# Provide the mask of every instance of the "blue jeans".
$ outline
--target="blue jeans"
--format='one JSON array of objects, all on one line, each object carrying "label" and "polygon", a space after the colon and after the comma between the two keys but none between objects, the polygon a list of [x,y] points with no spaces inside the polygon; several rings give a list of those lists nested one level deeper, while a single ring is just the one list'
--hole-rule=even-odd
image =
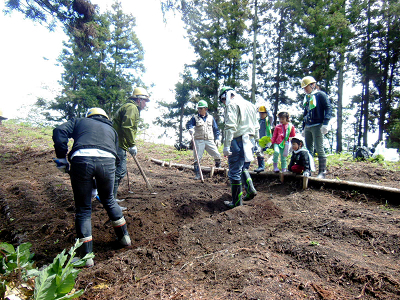
[{"label": "blue jeans", "polygon": [[123,215],[120,208],[114,199],[113,194],[113,190],[115,174],[115,158],[96,157],[76,156],[71,161],[70,177],[73,191],[76,210],[75,222],[77,235],[78,239],[92,236],[91,219],[92,198],[93,178],[95,178],[97,186],[98,193],[104,208],[105,208],[111,221],[119,220]]},{"label": "blue jeans", "polygon": [[245,162],[245,158],[244,154],[242,138],[240,137],[239,137],[232,140],[230,150],[233,153],[228,158],[229,169],[228,176],[232,184],[233,183],[241,182],[241,177],[243,170],[244,169],[248,169],[250,165],[250,162]]},{"label": "blue jeans", "polygon": [[126,160],[127,154],[125,150],[119,147],[118,146],[117,152],[118,158],[119,156],[119,161],[116,165],[115,178],[113,192],[115,200],[117,197],[117,193],[120,182],[124,177],[126,175],[127,169],[127,164]]}]

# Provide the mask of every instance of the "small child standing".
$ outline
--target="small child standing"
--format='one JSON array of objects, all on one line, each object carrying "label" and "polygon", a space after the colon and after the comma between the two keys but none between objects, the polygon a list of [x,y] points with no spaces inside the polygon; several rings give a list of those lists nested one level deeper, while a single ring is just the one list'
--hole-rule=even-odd
[{"label": "small child standing", "polygon": [[260,150],[257,146],[256,154],[258,163],[258,168],[253,171],[257,173],[263,172],[265,168],[264,155],[264,151],[271,146],[271,140],[272,136],[271,129],[271,125],[273,122],[273,118],[269,111],[267,113],[266,106],[260,106],[258,110],[260,116],[259,123],[260,127],[259,132],[259,142]]},{"label": "small child standing", "polygon": [[274,149],[273,162],[273,171],[277,173],[280,172],[278,167],[279,155],[281,158],[281,164],[282,172],[287,172],[287,161],[286,157],[288,156],[289,150],[289,138],[295,136],[295,127],[289,121],[289,113],[285,112],[281,112],[278,114],[279,124],[275,127],[271,141],[273,145]]},{"label": "small child standing", "polygon": [[313,158],[306,148],[303,148],[304,144],[303,139],[297,136],[291,139],[292,149],[293,151],[290,163],[287,169],[292,172],[297,174],[301,174],[306,177],[311,177],[311,171],[315,170]]}]

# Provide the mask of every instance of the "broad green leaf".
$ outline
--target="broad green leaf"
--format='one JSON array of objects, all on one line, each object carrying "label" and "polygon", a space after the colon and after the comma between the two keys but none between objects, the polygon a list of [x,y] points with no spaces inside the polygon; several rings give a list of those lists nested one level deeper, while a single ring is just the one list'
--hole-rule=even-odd
[{"label": "broad green leaf", "polygon": [[13,245],[6,243],[0,243],[0,250],[2,250],[10,254],[13,253],[15,253],[15,249]]},{"label": "broad green leaf", "polygon": [[35,280],[34,300],[53,300],[55,295],[56,287],[55,280],[55,275],[47,276],[47,271],[43,270],[40,274]]}]

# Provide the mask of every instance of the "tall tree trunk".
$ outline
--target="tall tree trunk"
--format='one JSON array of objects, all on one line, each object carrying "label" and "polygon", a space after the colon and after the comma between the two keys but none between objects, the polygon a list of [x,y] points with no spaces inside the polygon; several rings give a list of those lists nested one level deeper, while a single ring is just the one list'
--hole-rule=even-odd
[{"label": "tall tree trunk", "polygon": [[285,16],[285,8],[281,8],[280,13],[280,17],[279,28],[277,46],[277,63],[276,67],[275,84],[275,91],[274,112],[274,125],[276,125],[277,119],[277,115],[279,106],[280,92],[280,87],[281,63],[282,41],[282,37],[284,36],[285,32],[284,20]]},{"label": "tall tree trunk", "polygon": [[337,141],[336,152],[340,153],[341,152],[343,151],[342,146],[343,148],[342,141],[342,134],[343,112],[343,97],[344,65],[344,55],[342,52],[340,55],[340,63],[338,79],[338,93],[337,114],[337,128],[336,137]]},{"label": "tall tree trunk", "polygon": [[369,147],[368,146],[368,135],[369,127],[368,123],[369,119],[369,101],[370,95],[369,91],[370,71],[370,56],[371,50],[370,52],[371,44],[371,23],[370,25],[371,19],[371,11],[370,7],[371,3],[370,4],[371,0],[369,0],[368,3],[368,7],[367,16],[368,20],[367,31],[367,38],[366,61],[366,65],[365,84],[365,88],[364,111],[364,115],[363,142],[363,146]]},{"label": "tall tree trunk", "polygon": [[251,102],[254,103],[256,102],[255,96],[256,92],[256,56],[257,40],[258,20],[258,11],[257,0],[255,0],[254,16],[253,23],[253,51],[252,72],[252,83],[251,98]]},{"label": "tall tree trunk", "polygon": [[363,132],[362,127],[364,115],[364,108],[365,94],[366,86],[365,88],[365,83],[363,83],[362,94],[360,106],[360,117],[358,125],[358,132],[357,147],[359,147],[361,146],[362,132]]}]

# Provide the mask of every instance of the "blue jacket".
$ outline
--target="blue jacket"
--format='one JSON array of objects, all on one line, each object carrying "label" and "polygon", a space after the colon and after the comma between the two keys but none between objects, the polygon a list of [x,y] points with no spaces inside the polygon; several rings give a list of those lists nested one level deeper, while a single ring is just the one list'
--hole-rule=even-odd
[{"label": "blue jacket", "polygon": [[311,126],[319,124],[328,125],[329,121],[332,116],[332,111],[331,104],[325,92],[321,91],[316,91],[318,92],[313,93],[316,99],[316,107],[311,109],[310,110],[309,104],[309,100],[307,100],[307,94],[305,98],[304,109],[303,117],[304,115],[303,124],[303,130],[307,126]]}]

